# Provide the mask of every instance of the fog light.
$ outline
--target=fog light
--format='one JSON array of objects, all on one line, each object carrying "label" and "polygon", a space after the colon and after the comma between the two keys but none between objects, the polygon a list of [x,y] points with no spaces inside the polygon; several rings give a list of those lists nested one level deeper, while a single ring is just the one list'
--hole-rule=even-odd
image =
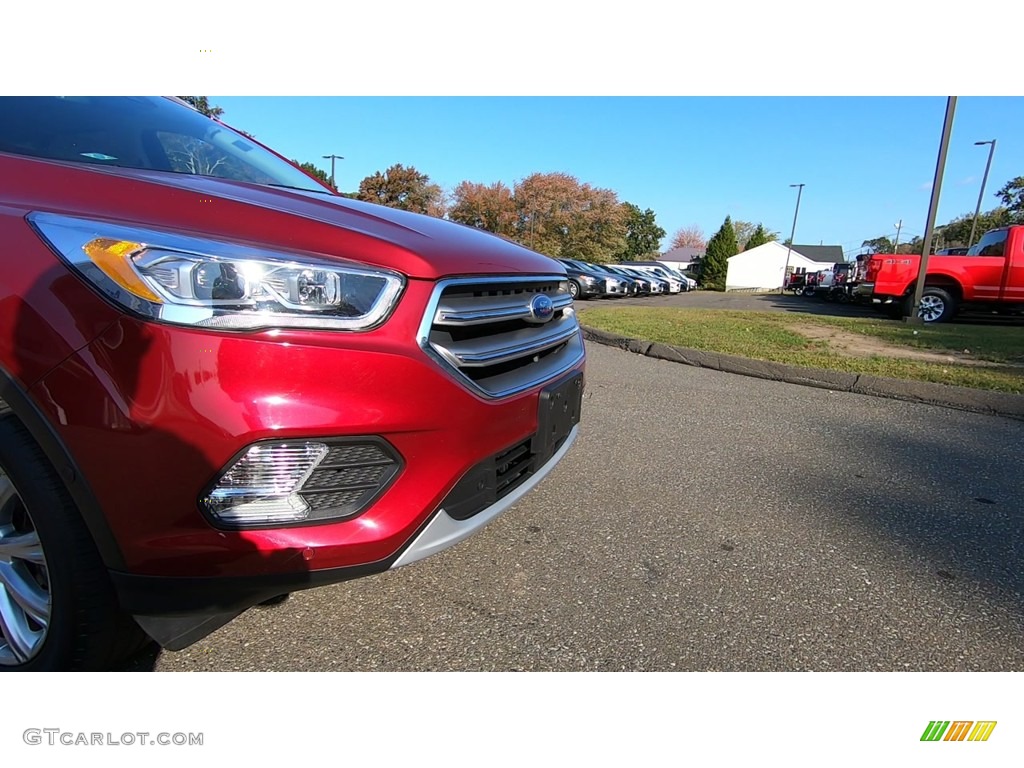
[{"label": "fog light", "polygon": [[323,442],[300,441],[259,443],[251,446],[227,467],[213,486],[200,500],[200,505],[219,528],[246,528],[308,524],[351,517],[365,510],[394,479],[401,468],[401,460],[388,443],[379,437],[329,439]]},{"label": "fog light", "polygon": [[206,510],[220,522],[233,526],[300,522],[308,516],[310,507],[297,492],[316,467],[328,453],[328,447],[321,443],[259,444],[250,447],[224,474],[203,500]]}]

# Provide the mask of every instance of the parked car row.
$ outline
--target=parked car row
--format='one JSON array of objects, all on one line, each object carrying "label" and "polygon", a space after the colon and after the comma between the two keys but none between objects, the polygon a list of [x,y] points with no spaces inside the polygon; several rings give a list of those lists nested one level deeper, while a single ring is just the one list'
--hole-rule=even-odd
[{"label": "parked car row", "polygon": [[695,288],[696,282],[658,263],[636,264],[597,264],[574,259],[558,259],[565,268],[569,281],[570,292],[575,299],[585,299],[601,297],[624,297],[675,294]]}]

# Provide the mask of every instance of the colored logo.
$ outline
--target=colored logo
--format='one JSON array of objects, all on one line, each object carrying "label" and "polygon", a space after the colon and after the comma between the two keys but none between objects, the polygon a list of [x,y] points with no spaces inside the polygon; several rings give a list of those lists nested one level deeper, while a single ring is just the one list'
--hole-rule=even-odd
[{"label": "colored logo", "polygon": [[530,303],[530,310],[532,318],[539,322],[547,322],[552,318],[554,311],[554,305],[550,298],[544,294],[537,294],[532,299]]},{"label": "colored logo", "polygon": [[998,721],[930,721],[920,740],[925,741],[988,741]]}]

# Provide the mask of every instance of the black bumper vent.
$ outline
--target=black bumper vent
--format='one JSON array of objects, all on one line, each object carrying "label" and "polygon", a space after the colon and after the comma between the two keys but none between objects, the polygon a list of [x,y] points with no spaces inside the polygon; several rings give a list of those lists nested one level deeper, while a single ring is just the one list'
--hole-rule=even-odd
[{"label": "black bumper vent", "polygon": [[365,509],[395,478],[401,467],[400,459],[387,442],[381,441],[331,444],[328,454],[301,486],[299,493],[316,513],[315,517],[329,517],[335,519],[354,515]]}]

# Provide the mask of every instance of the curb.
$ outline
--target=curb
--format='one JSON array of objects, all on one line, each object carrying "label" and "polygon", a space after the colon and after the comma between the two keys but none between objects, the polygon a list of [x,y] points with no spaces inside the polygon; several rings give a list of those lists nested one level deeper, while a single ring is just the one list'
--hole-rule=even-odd
[{"label": "curb", "polygon": [[642,341],[582,325],[583,334],[586,340],[658,359],[730,373],[806,386],[900,400],[1024,420],[1024,395],[996,392],[942,384],[885,378],[869,375],[808,368],[674,346],[656,342]]}]

